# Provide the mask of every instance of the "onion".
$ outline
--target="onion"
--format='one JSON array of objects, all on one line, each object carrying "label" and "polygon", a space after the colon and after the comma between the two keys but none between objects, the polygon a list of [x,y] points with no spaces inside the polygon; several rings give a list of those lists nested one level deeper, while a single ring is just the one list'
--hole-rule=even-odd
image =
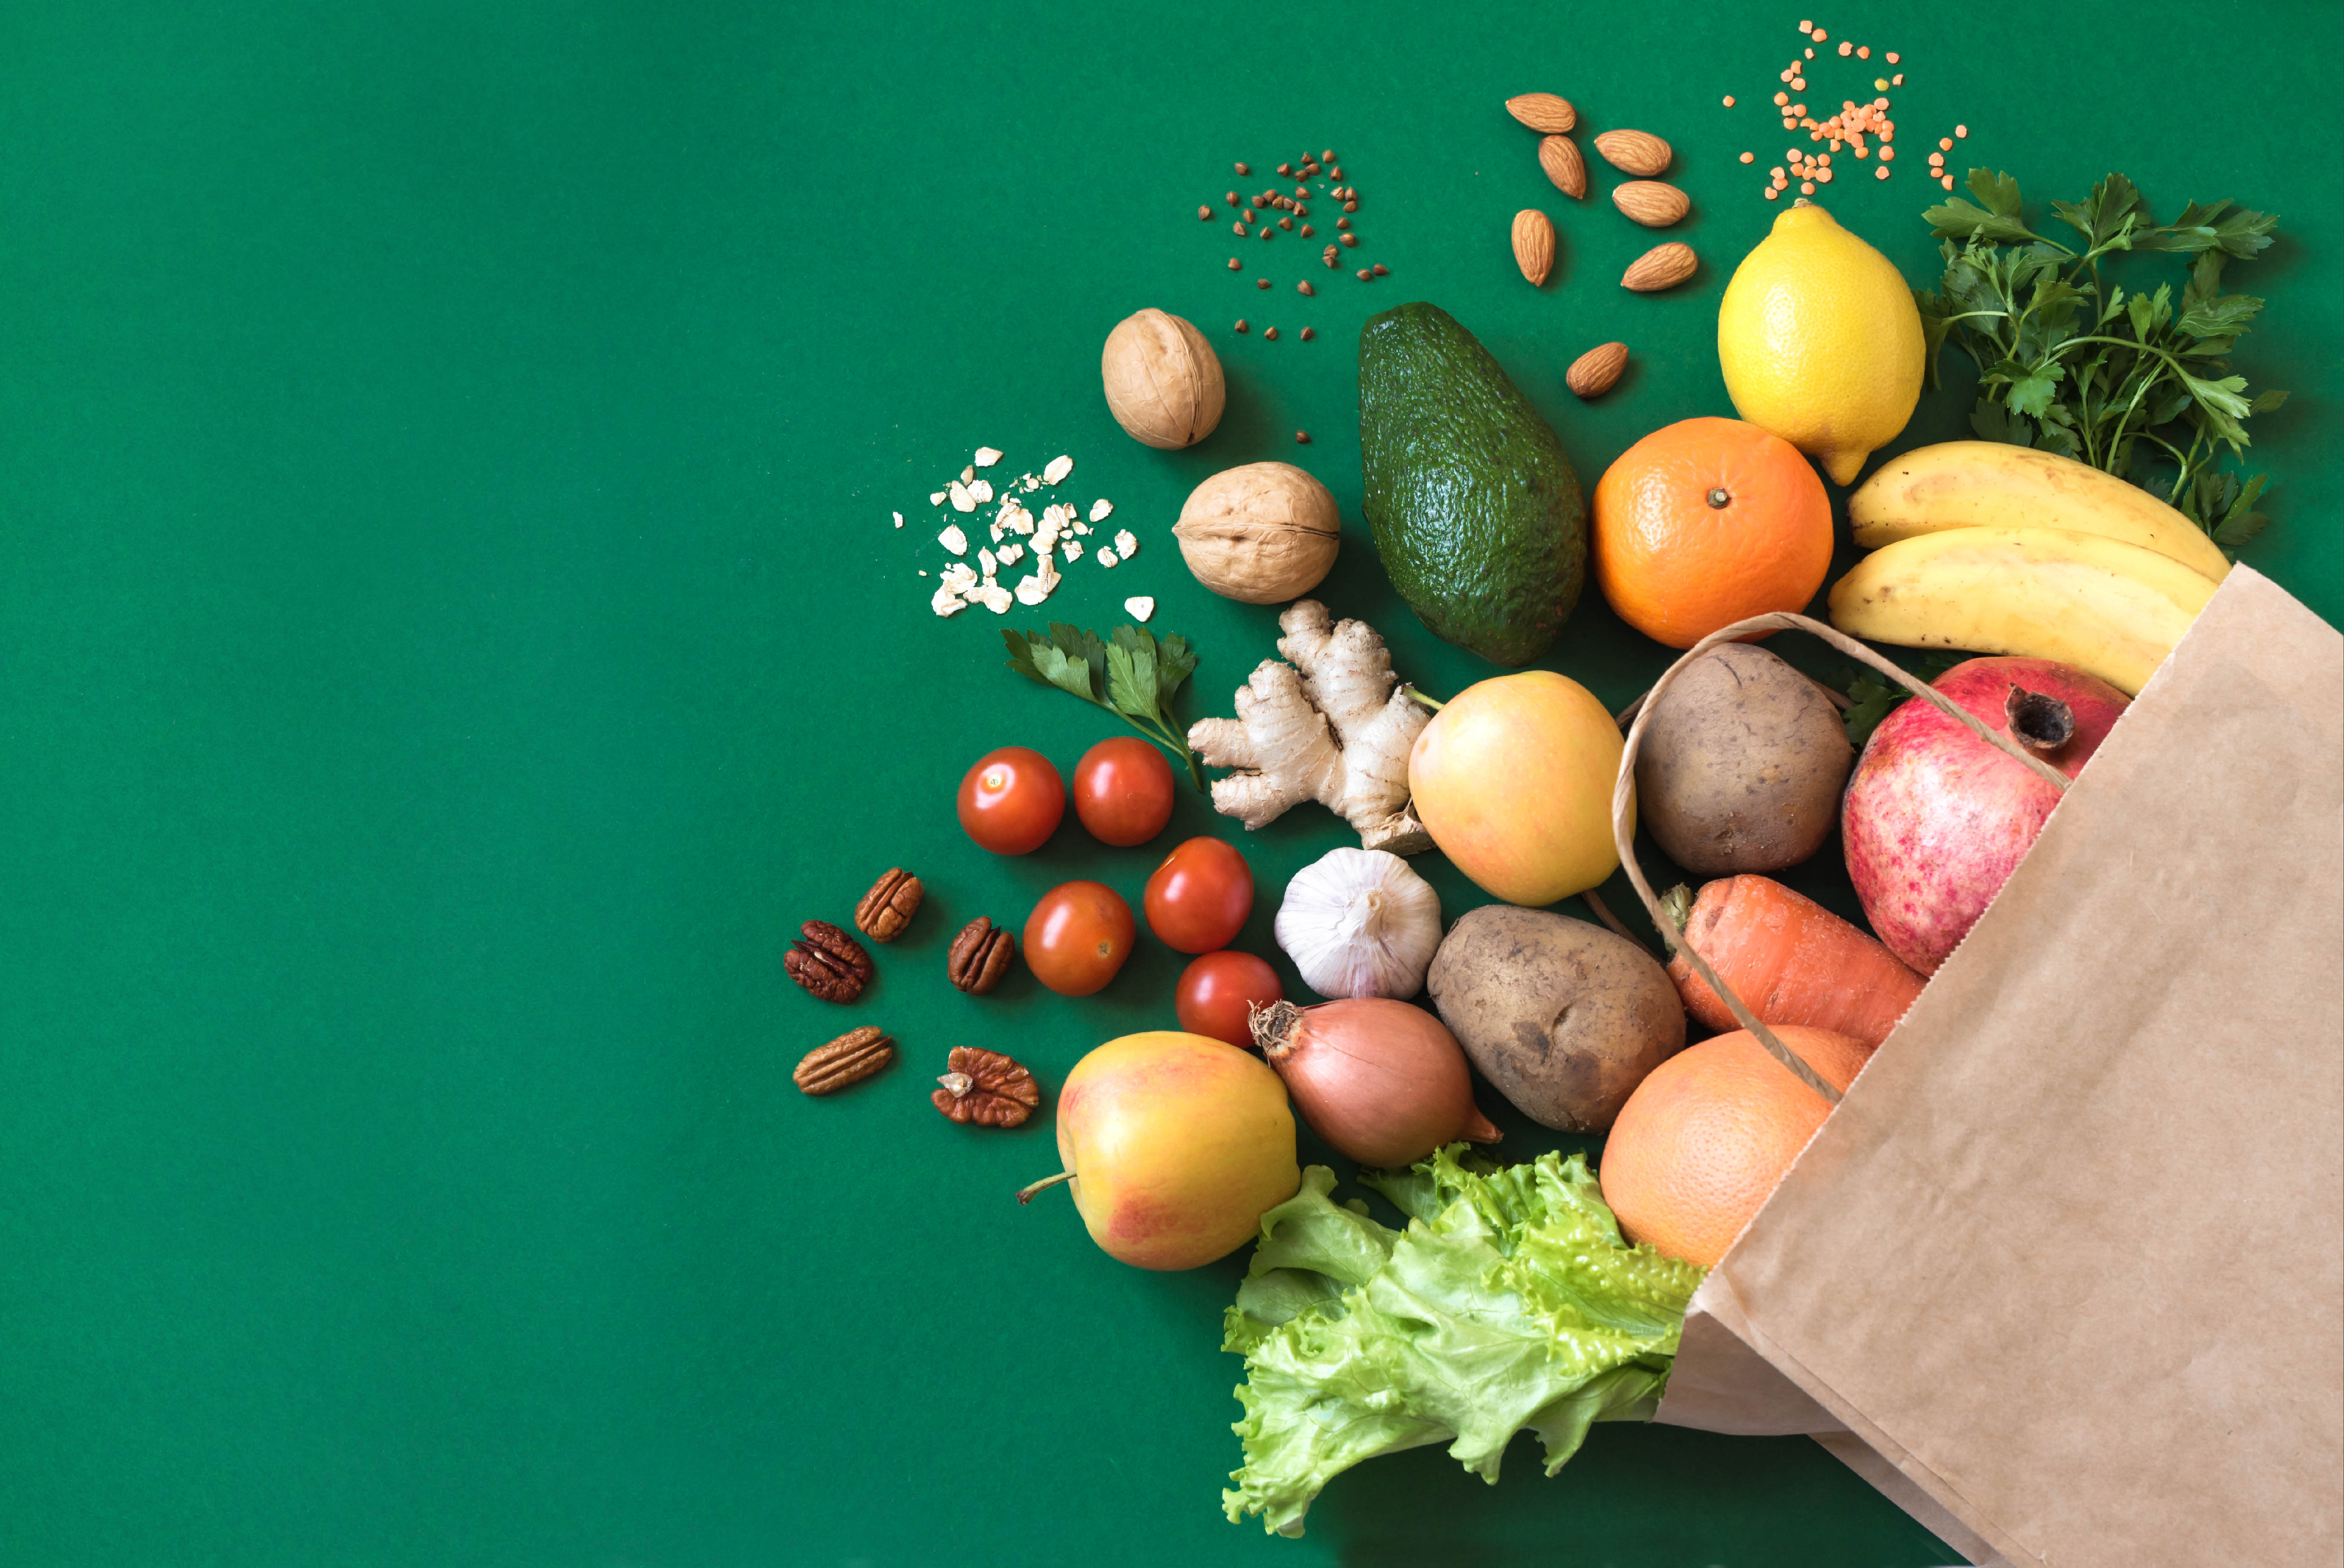
[{"label": "onion", "polygon": [[1475,1107],[1467,1060],[1453,1035],[1431,1013],[1403,1001],[1380,997],[1333,1000],[1303,1010],[1286,1000],[1253,1008],[1251,1020],[1256,1041],[1284,1081],[1308,1126],[1338,1151],[1364,1166],[1403,1167],[1460,1138],[1489,1143],[1502,1136]]}]

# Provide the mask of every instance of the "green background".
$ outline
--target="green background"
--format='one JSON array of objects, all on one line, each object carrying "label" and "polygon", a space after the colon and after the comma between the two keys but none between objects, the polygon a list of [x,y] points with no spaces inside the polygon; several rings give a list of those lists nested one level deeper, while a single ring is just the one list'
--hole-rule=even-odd
[{"label": "green background", "polygon": [[[1294,1543],[1220,1519],[1238,1362],[1216,1347],[1241,1257],[1181,1276],[1130,1271],[1095,1251],[1061,1193],[1020,1211],[1010,1191],[1057,1166],[1046,1119],[1009,1135],[950,1126],[925,1101],[952,1044],[1011,1050],[1051,1085],[1095,1042],[1167,1020],[1177,957],[1149,942],[1104,995],[1068,1002],[1020,977],[983,1000],[945,985],[948,933],[978,912],[1015,924],[1046,886],[1093,875],[1135,897],[1160,849],[1105,850],[1071,822],[1030,859],[994,859],[960,836],[949,798],[975,755],[1016,741],[1071,764],[1113,721],[1002,669],[995,618],[927,614],[938,549],[924,496],[989,443],[1015,473],[1071,453],[1079,500],[1108,496],[1144,547],[1123,568],[1075,568],[1046,614],[1105,628],[1141,592],[1203,655],[1186,714],[1215,713],[1274,639],[1273,613],[1212,598],[1182,570],[1166,529],[1195,482],[1240,461],[1297,458],[1334,489],[1347,534],[1325,600],[1385,631],[1403,673],[1439,693],[1493,672],[1426,634],[1384,586],[1359,515],[1353,344],[1371,309],[1429,297],[1471,327],[1552,419],[1588,484],[1633,438],[1680,417],[1727,412],[1711,336],[1721,282],[1774,212],[1756,189],[1787,140],[1760,106],[1797,44],[1794,7],[1116,5],[142,5],[0,6],[0,1560],[39,1564],[1225,1563],[1925,1565],[1951,1555],[1810,1442],[1608,1426],[1551,1482],[1525,1439],[1491,1490],[1428,1448],[1337,1480]],[[1832,210],[1925,281],[1923,137],[1965,120],[1957,160],[2011,169],[2038,204],[2122,168],[2162,214],[2221,196],[2285,215],[2280,245],[2231,278],[2271,302],[2239,365],[2295,400],[2254,424],[2275,522],[2246,558],[2339,618],[2339,12],[2334,5],[2089,5],[1807,13],[1903,60],[1904,176],[1826,187]],[[1640,298],[1612,282],[1652,236],[1551,189],[1500,101],[1539,88],[1674,142],[1702,270],[1674,294]],[[1191,317],[1223,354],[1230,408],[1202,447],[1166,456],[1123,437],[1098,396],[1097,347],[1113,321],[1145,305]],[[1193,216],[1232,176],[1328,146],[1359,187],[1372,286],[1318,268],[1293,238],[1248,247]],[[830,1008],[785,980],[783,942],[899,862],[927,878],[931,902],[859,1006]],[[1619,704],[1665,664],[1590,594],[1549,660]],[[857,1092],[816,1102],[788,1081],[803,1050],[866,1020],[899,1035],[908,1060]],[[1264,893],[1242,943],[1262,952],[1283,879],[1347,835],[1313,807],[1243,840]],[[1535,203],[1559,219],[1557,281],[1531,291],[1507,254],[1511,213]],[[1561,386],[1577,352],[1617,337],[1636,355],[1620,390],[1583,408]],[[1968,368],[1955,357],[1903,444],[1961,433]],[[1793,879],[1850,910],[1834,850]],[[1436,856],[1423,862],[1452,915],[1480,898]],[[1168,838],[1233,829],[1186,797]],[[1830,60],[1803,95],[1834,104],[1855,73]],[[1509,1153],[1555,1142],[1508,1112]]]}]

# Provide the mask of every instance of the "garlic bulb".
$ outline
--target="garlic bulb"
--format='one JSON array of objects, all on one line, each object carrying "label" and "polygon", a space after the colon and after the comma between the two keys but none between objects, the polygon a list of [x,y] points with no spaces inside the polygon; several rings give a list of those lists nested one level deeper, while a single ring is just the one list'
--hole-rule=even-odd
[{"label": "garlic bulb", "polygon": [[1336,849],[1289,880],[1273,927],[1278,942],[1295,962],[1306,985],[1328,998],[1381,997],[1405,999],[1420,991],[1441,935],[1438,892],[1399,857],[1383,849]]}]

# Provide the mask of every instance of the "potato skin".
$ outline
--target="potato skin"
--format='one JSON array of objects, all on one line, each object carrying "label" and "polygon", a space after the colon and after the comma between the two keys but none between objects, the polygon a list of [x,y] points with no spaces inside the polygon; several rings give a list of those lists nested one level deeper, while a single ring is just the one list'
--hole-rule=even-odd
[{"label": "potato skin", "polygon": [[1705,876],[1777,870],[1803,861],[1822,847],[1833,829],[1854,756],[1837,709],[1818,685],[1772,653],[1746,644],[1726,644],[1712,650],[1672,682],[1647,725],[1637,760],[1636,787],[1640,819],[1666,854],[1685,870]]},{"label": "potato skin", "polygon": [[1575,1133],[1603,1132],[1642,1078],[1684,1045],[1686,1020],[1681,1000],[1662,966],[1642,949],[1602,928],[1543,910],[1493,904],[1467,912],[1448,932],[1430,966],[1427,986],[1439,1012],[1479,1070],[1522,1112],[1546,1127]]}]

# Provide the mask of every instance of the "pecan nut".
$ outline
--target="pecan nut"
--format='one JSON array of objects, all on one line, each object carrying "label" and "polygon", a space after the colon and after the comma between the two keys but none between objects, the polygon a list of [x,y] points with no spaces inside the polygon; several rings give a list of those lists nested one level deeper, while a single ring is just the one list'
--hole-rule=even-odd
[{"label": "pecan nut", "polygon": [[831,1094],[873,1077],[892,1064],[897,1055],[895,1042],[879,1028],[866,1024],[808,1052],[793,1072],[793,1081],[805,1094],[816,1096]]},{"label": "pecan nut", "polygon": [[998,986],[1015,958],[1015,939],[1005,929],[995,927],[988,918],[979,916],[965,926],[954,940],[947,960],[948,978],[956,988],[974,995],[984,995]]},{"label": "pecan nut", "polygon": [[896,867],[884,873],[857,905],[854,919],[857,930],[876,942],[890,942],[906,928],[923,901],[924,889],[919,879]]},{"label": "pecan nut", "polygon": [[855,1000],[874,974],[870,956],[853,937],[831,922],[810,920],[803,924],[801,939],[793,944],[783,961],[790,977],[804,989],[825,1000],[846,1002]]},{"label": "pecan nut", "polygon": [[1010,1129],[1023,1124],[1041,1102],[1041,1090],[1028,1070],[1007,1056],[977,1048],[955,1047],[949,1052],[948,1071],[937,1079],[940,1087],[932,1093],[932,1101],[941,1111],[956,1123]]}]

